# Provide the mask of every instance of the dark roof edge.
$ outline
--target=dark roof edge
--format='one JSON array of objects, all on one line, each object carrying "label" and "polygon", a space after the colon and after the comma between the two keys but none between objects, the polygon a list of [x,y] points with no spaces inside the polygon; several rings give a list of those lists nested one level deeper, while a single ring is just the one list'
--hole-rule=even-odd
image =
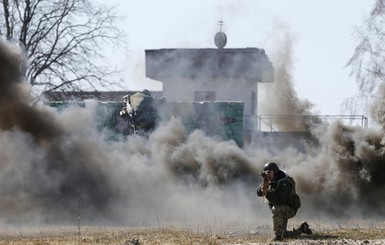
[{"label": "dark roof edge", "polygon": [[177,50],[184,51],[200,51],[198,50],[207,51],[216,51],[223,52],[227,51],[246,50],[248,51],[253,50],[264,50],[265,49],[253,47],[247,47],[245,48],[226,48],[222,49],[214,48],[170,48],[152,49],[147,49],[144,51],[160,51],[158,50],[173,51]]}]

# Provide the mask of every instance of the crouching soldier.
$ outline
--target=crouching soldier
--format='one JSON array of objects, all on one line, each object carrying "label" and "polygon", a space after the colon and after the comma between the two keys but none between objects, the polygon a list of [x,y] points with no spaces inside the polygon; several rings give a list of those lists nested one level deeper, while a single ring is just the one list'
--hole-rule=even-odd
[{"label": "crouching soldier", "polygon": [[293,178],[287,175],[286,171],[279,169],[277,164],[273,162],[265,163],[262,174],[261,175],[264,179],[263,183],[257,188],[257,195],[265,198],[268,200],[268,204],[273,215],[273,229],[275,234],[274,241],[279,241],[286,237],[294,237],[300,235],[301,233],[310,234],[312,233],[307,223],[305,222],[298,228],[291,231],[287,231],[287,226],[288,220],[296,215],[297,211],[301,204],[298,196],[295,191],[295,182]]}]

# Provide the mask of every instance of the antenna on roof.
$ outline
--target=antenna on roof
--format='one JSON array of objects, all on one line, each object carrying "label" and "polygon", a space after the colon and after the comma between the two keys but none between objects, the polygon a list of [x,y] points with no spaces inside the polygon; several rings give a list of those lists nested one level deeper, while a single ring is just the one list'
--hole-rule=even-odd
[{"label": "antenna on roof", "polygon": [[222,27],[224,24],[225,23],[222,19],[222,18],[218,21],[217,21],[220,27],[220,32],[222,32]]},{"label": "antenna on roof", "polygon": [[218,21],[218,23],[220,27],[220,31],[217,33],[216,34],[214,38],[215,45],[219,48],[217,49],[223,49],[225,47],[227,40],[227,38],[224,32],[222,32],[222,26],[223,26],[225,22],[224,22],[221,17],[220,21]]}]

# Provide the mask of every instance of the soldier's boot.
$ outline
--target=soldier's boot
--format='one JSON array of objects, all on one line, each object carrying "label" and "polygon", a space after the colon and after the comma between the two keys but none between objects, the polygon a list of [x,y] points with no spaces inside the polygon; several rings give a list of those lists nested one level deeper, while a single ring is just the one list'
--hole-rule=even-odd
[{"label": "soldier's boot", "polygon": [[299,230],[303,233],[309,235],[313,234],[312,233],[312,231],[309,227],[308,223],[306,222],[304,222],[300,225]]},{"label": "soldier's boot", "polygon": [[284,238],[295,238],[299,236],[299,234],[293,227],[292,231],[286,231],[283,235]]},{"label": "soldier's boot", "polygon": [[292,228],[292,230],[285,233],[285,237],[290,238],[297,238],[302,234],[310,235],[312,234],[312,230],[310,229],[308,224],[306,223],[308,222],[304,222],[297,228]]},{"label": "soldier's boot", "polygon": [[272,242],[277,241],[282,241],[283,240],[283,236],[281,235],[277,235],[271,240]]},{"label": "soldier's boot", "polygon": [[285,238],[285,234],[288,232],[285,230],[279,230],[281,231],[276,231],[275,233],[275,237],[270,241],[281,241]]}]

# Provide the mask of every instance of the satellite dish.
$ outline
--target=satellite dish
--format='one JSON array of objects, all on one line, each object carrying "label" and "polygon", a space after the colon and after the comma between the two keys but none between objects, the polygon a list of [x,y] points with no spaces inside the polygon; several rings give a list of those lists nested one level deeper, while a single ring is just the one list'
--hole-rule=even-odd
[{"label": "satellite dish", "polygon": [[227,37],[226,37],[225,33],[224,33],[220,31],[221,32],[216,33],[215,38],[214,37],[215,44],[219,49],[223,49],[225,46],[227,41]]}]

